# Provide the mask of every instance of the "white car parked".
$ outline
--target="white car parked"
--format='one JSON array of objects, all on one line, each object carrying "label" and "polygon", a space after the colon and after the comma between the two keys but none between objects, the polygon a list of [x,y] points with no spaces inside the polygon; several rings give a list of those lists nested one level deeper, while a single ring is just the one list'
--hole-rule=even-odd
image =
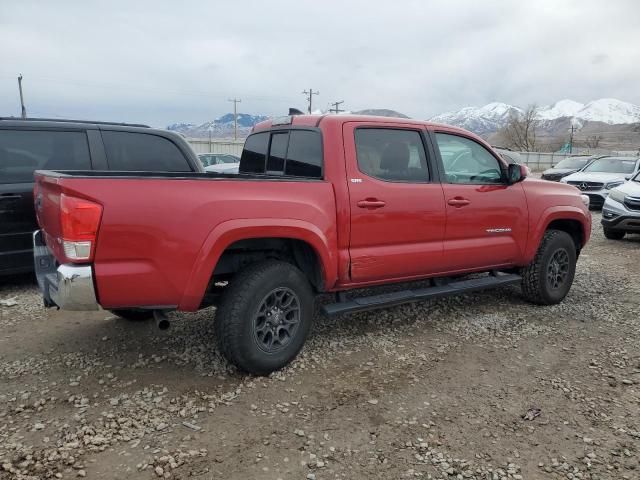
[{"label": "white car parked", "polygon": [[205,153],[203,154],[197,154],[202,163],[206,172],[210,172],[232,174],[237,174],[239,171],[239,166],[240,158],[234,155],[228,154]]},{"label": "white car parked", "polygon": [[640,158],[634,157],[603,157],[593,161],[579,171],[563,178],[560,181],[577,187],[589,197],[591,208],[601,208],[612,189],[623,184],[640,169]]}]

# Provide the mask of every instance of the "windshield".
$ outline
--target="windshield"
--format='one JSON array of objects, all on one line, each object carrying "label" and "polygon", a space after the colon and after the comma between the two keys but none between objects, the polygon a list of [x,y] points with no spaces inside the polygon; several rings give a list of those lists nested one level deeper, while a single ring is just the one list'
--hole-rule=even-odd
[{"label": "windshield", "polygon": [[631,179],[634,181],[638,183],[640,183],[640,171]]},{"label": "windshield", "polygon": [[633,173],[636,163],[636,159],[606,158],[602,158],[592,162],[592,163],[584,169],[584,172],[621,173],[628,174]]},{"label": "windshield", "polygon": [[555,164],[554,168],[565,169],[579,169],[585,166],[590,159],[582,157],[584,158],[568,158],[561,161],[556,165]]},{"label": "windshield", "polygon": [[218,159],[218,163],[232,164],[233,163],[239,163],[239,159],[235,157],[231,156],[225,156],[218,156],[217,159]]}]

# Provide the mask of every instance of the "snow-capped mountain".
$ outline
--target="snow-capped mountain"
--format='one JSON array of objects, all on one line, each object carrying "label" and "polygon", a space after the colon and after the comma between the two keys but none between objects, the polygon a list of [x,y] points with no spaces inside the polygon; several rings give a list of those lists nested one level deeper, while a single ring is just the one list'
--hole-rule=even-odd
[{"label": "snow-capped mountain", "polygon": [[607,99],[601,99],[589,102],[578,112],[576,113],[575,117],[583,120],[592,121],[598,121],[610,124],[627,124],[640,122],[640,106],[614,99],[609,98]]},{"label": "snow-capped mountain", "polygon": [[564,117],[575,117],[578,112],[586,106],[581,103],[568,99],[558,101],[554,104],[549,106],[539,107],[537,113],[540,120],[553,120]]},{"label": "snow-capped mountain", "polygon": [[[214,138],[221,138],[233,136],[234,130],[234,117],[233,113],[228,113],[216,119],[199,125],[191,123],[175,123],[168,126],[166,129],[180,133],[189,138],[207,138],[210,134]],[[246,136],[254,125],[269,118],[261,115],[253,115],[242,113],[238,113],[238,136],[242,137]]]},{"label": "snow-capped mountain", "polygon": [[461,127],[481,135],[494,132],[506,124],[510,116],[522,113],[520,108],[500,102],[494,102],[481,107],[466,107],[454,112],[449,112],[438,115],[429,120],[433,122],[447,124]]},{"label": "snow-capped mountain", "polygon": [[[537,113],[538,119],[546,126],[561,118],[571,118],[581,125],[585,122],[601,122],[612,125],[640,123],[640,106],[610,98],[606,98],[589,102],[585,104],[568,99],[561,100],[552,105],[539,107]],[[456,112],[451,112],[438,115],[429,120],[436,122],[459,126],[481,135],[485,135],[496,131],[505,125],[511,115],[523,112],[522,108],[502,103],[493,102],[482,107],[466,107]]]}]

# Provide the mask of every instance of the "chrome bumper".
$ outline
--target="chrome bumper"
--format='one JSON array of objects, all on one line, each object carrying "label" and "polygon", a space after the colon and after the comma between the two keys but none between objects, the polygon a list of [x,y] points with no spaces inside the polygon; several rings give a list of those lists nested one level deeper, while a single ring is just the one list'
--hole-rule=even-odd
[{"label": "chrome bumper", "polygon": [[79,265],[67,264],[59,265],[49,251],[43,239],[41,231],[37,231],[33,234],[35,271],[39,287],[43,296],[45,306],[50,307],[56,306],[62,309],[83,311],[92,310],[97,310],[101,308],[97,302],[92,275],[92,268],[88,265]]}]

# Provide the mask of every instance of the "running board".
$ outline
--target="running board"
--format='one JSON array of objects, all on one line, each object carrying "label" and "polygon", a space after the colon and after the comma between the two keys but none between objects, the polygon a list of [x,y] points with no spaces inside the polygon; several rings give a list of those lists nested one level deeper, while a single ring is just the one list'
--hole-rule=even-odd
[{"label": "running board", "polygon": [[514,284],[521,282],[521,276],[514,274],[498,274],[484,277],[458,281],[442,285],[412,290],[407,290],[358,298],[331,304],[323,305],[322,310],[325,314],[330,316],[389,307],[407,303],[465,293]]}]

